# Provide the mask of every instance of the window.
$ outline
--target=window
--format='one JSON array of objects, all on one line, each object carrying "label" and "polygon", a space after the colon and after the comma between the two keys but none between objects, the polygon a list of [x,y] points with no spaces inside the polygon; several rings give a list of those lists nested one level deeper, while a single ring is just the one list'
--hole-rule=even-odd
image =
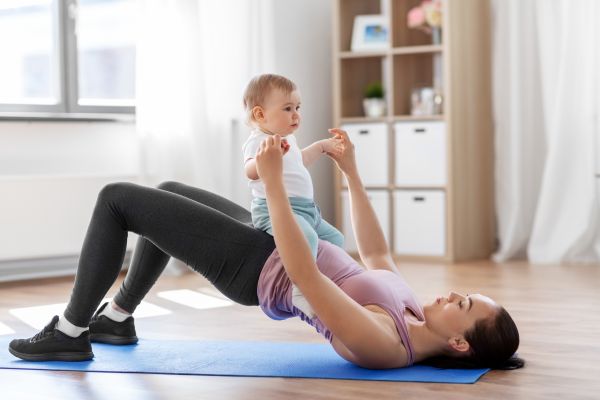
[{"label": "window", "polygon": [[0,5],[0,53],[2,57],[0,64],[0,111],[9,113],[32,112],[55,113],[59,115],[63,113],[133,113],[135,109],[135,14],[136,0],[1,0]]}]

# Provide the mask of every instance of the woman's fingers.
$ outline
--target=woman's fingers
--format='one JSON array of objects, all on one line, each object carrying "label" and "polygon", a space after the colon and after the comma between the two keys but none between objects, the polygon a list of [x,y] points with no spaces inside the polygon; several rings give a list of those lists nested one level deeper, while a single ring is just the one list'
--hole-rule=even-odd
[{"label": "woman's fingers", "polygon": [[270,135],[269,137],[264,140],[261,144],[264,144],[266,148],[267,147],[274,147],[278,148],[281,147],[282,140],[280,136],[278,135]]},{"label": "woman's fingers", "polygon": [[337,137],[340,136],[344,139],[348,140],[349,138],[346,131],[343,130],[338,128],[332,128],[328,130],[330,131],[329,132]]}]

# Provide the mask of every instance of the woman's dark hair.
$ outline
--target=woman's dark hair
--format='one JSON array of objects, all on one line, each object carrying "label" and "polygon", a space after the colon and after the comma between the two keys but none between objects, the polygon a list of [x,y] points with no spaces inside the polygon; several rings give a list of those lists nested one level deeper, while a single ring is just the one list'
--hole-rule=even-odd
[{"label": "woman's dark hair", "polygon": [[419,364],[449,369],[466,369],[485,368],[509,370],[524,367],[525,361],[517,356],[515,352],[519,345],[519,335],[517,327],[510,314],[501,306],[499,311],[492,317],[478,320],[472,328],[463,335],[470,346],[470,352],[468,356],[460,357],[449,357],[445,356],[435,357],[424,360]]}]

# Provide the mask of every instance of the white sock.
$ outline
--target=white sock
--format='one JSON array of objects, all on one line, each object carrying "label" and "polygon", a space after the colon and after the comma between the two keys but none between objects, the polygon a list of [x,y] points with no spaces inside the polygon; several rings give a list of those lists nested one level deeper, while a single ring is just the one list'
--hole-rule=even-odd
[{"label": "white sock", "polygon": [[55,328],[67,335],[74,338],[78,337],[84,332],[88,330],[88,327],[80,327],[75,325],[70,322],[62,315],[61,315],[57,324]]},{"label": "white sock", "polygon": [[114,321],[118,322],[122,322],[126,319],[131,316],[131,314],[125,313],[123,313],[113,308],[113,302],[111,301],[104,309],[100,314],[105,316]]}]

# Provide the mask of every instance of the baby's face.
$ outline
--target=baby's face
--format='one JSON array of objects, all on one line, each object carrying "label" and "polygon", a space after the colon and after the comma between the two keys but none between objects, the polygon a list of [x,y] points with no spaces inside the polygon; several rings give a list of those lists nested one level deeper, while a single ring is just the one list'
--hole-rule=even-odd
[{"label": "baby's face", "polygon": [[263,108],[264,112],[264,118],[260,121],[258,121],[260,128],[269,133],[276,134],[283,136],[289,135],[298,129],[300,122],[300,95],[298,91],[294,91],[288,94],[278,89],[274,89],[267,97],[266,103]]}]

